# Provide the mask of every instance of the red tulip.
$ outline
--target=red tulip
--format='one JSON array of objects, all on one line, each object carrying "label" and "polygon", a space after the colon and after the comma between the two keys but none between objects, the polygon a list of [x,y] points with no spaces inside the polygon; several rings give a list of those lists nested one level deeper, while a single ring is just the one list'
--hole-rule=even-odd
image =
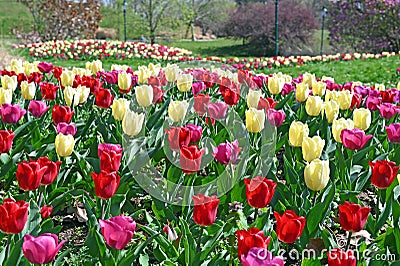
[{"label": "red tulip", "polygon": [[61,75],[63,71],[63,68],[61,67],[54,67],[52,71],[53,75],[56,79],[60,79]]},{"label": "red tulip", "polygon": [[226,87],[222,85],[220,85],[220,91],[224,99],[225,103],[231,106],[237,104],[240,98],[240,94],[239,85],[238,83],[233,83],[233,82],[228,86],[230,87]]},{"label": "red tulip", "polygon": [[371,183],[378,188],[383,189],[389,187],[392,183],[397,175],[399,170],[399,168],[394,162],[390,162],[385,160],[378,160],[380,161],[373,162],[369,162],[369,164],[372,170]]},{"label": "red tulip", "polygon": [[10,150],[12,146],[14,137],[15,136],[13,131],[7,130],[0,130],[0,154],[3,153],[8,153]]},{"label": "red tulip", "polygon": [[276,102],[271,98],[265,98],[261,97],[259,101],[257,109],[259,110],[263,109],[268,110],[268,109],[272,109],[276,106],[277,102]]},{"label": "red tulip", "polygon": [[135,232],[136,227],[136,223],[131,217],[122,215],[120,216],[116,216],[111,218],[107,220],[99,220],[101,232],[105,240],[107,245],[115,249],[119,250],[124,249],[131,240]]},{"label": "red tulip", "polygon": [[356,258],[353,254],[352,250],[344,251],[338,248],[335,248],[327,253],[328,261],[328,266],[356,266],[356,262],[357,262]]},{"label": "red tulip", "polygon": [[370,213],[370,208],[366,207],[362,207],[358,204],[352,203],[346,201],[344,204],[339,205],[339,214],[340,224],[344,230],[352,232],[357,232],[361,231],[364,227],[367,221],[369,213]]},{"label": "red tulip", "polygon": [[17,76],[18,86],[20,86],[22,82],[23,81],[27,81],[28,79],[29,78],[25,75],[27,74],[21,73],[20,72]]},{"label": "red tulip", "polygon": [[248,230],[240,230],[236,231],[236,236],[238,240],[238,257],[241,258],[243,254],[246,257],[250,249],[254,247],[263,248],[267,249],[270,242],[270,237],[268,236],[269,237],[264,236],[264,232],[257,228],[253,227]]},{"label": "red tulip", "polygon": [[120,144],[109,144],[103,143],[98,145],[98,154],[100,161],[100,169],[105,171],[108,172],[118,171],[120,167],[122,156],[122,152],[123,150]]},{"label": "red tulip", "polygon": [[37,65],[37,69],[38,68],[40,72],[44,73],[48,73],[52,71],[53,69],[53,65],[51,63],[45,62],[41,62]]},{"label": "red tulip", "polygon": [[31,100],[28,107],[28,111],[35,117],[39,118],[40,117],[50,108],[45,102],[41,101]]},{"label": "red tulip", "polygon": [[71,123],[70,122],[74,113],[69,106],[65,106],[55,105],[54,106],[52,110],[52,116],[53,122],[57,125],[61,122],[67,123]]},{"label": "red tulip", "polygon": [[49,218],[52,212],[53,208],[52,206],[48,206],[44,205],[41,209],[40,213],[43,220],[44,219],[45,219]]},{"label": "red tulip", "polygon": [[163,102],[163,98],[165,91],[158,87],[154,87],[153,85],[152,89],[153,87],[153,102],[152,100],[153,104],[163,103],[161,102]]},{"label": "red tulip", "polygon": [[94,182],[95,188],[95,194],[100,198],[104,199],[108,199],[112,197],[116,192],[118,188],[120,181],[120,176],[116,173],[118,172],[107,172],[102,170],[99,174],[92,172],[91,175]]},{"label": "red tulip", "polygon": [[354,92],[352,98],[352,100],[350,108],[351,110],[355,108],[359,108],[361,104],[362,99],[362,95],[359,94]]},{"label": "red tulip", "polygon": [[60,169],[60,165],[63,163],[61,161],[57,162],[54,162],[49,159],[46,157],[39,157],[37,161],[40,165],[42,167],[47,167],[46,171],[44,173],[40,183],[42,185],[48,185],[52,184],[58,175]]},{"label": "red tulip", "polygon": [[365,145],[372,137],[372,135],[366,135],[365,132],[359,129],[356,128],[351,130],[349,129],[345,129],[341,131],[340,137],[344,146],[349,149],[354,150],[361,150]]},{"label": "red tulip", "polygon": [[277,184],[273,181],[269,179],[259,176],[257,176],[250,180],[245,177],[244,182],[246,185],[246,196],[248,204],[253,207],[258,208],[263,208],[267,206],[271,201],[275,192]]},{"label": "red tulip", "polygon": [[8,234],[16,234],[20,233],[23,229],[28,219],[28,215],[29,203],[22,200],[17,202],[10,198],[6,198],[3,203],[0,207],[0,230]]},{"label": "red tulip", "polygon": [[4,103],[0,108],[0,112],[2,121],[7,124],[14,124],[18,123],[21,118],[26,114],[26,110],[21,108],[19,104],[12,104]]},{"label": "red tulip", "polygon": [[286,210],[282,216],[278,213],[274,211],[274,214],[277,224],[276,232],[279,240],[286,243],[293,243],[299,238],[303,231],[304,227],[306,223],[306,218],[298,215],[291,210]]},{"label": "red tulip", "polygon": [[202,116],[206,113],[208,104],[210,103],[210,96],[208,95],[202,94],[198,94],[194,96],[194,105],[193,107],[195,111],[200,115],[198,116]]},{"label": "red tulip", "polygon": [[215,195],[213,196],[206,196],[202,194],[198,194],[193,196],[194,205],[193,216],[195,223],[201,226],[208,226],[214,223],[216,219],[218,207],[218,205],[220,201]]},{"label": "red tulip", "polygon": [[43,75],[41,73],[37,72],[32,72],[28,78],[28,83],[35,82],[37,84],[38,84],[42,81],[43,77]]},{"label": "red tulip", "polygon": [[16,177],[20,188],[25,191],[31,191],[36,190],[39,186],[43,177],[43,176],[47,170],[47,166],[41,166],[39,162],[34,161],[28,162],[24,161],[20,163],[19,163],[17,168]]},{"label": "red tulip", "polygon": [[382,102],[385,103],[393,103],[394,99],[396,95],[396,91],[394,90],[386,90],[384,91],[380,91],[380,94],[382,98]]},{"label": "red tulip", "polygon": [[189,129],[185,127],[170,127],[170,129],[165,131],[168,135],[168,142],[171,150],[176,151],[180,150],[181,147],[188,146],[190,142],[191,138],[191,133]]},{"label": "red tulip", "polygon": [[[390,124],[390,125],[385,127],[389,141],[391,142],[400,143],[400,123],[396,123],[394,124]],[[1,139],[0,142],[1,144]]]},{"label": "red tulip", "polygon": [[196,145],[192,145],[187,147],[184,146],[180,148],[180,165],[182,169],[182,171],[186,174],[191,174],[195,173],[200,170],[202,157],[204,153],[204,148],[200,150],[199,149]]},{"label": "red tulip", "polygon": [[113,101],[114,97],[109,89],[105,89],[101,88],[96,92],[95,93],[96,98],[95,101],[97,106],[101,108],[109,108],[111,105]]},{"label": "red tulip", "polygon": [[42,98],[46,100],[55,100],[57,96],[57,91],[59,88],[59,87],[51,83],[46,82],[42,82],[39,86],[40,86],[41,94],[42,94]]},{"label": "red tulip", "polygon": [[66,240],[64,240],[58,243],[58,237],[54,234],[47,233],[37,236],[39,237],[34,237],[28,234],[24,236],[24,241],[22,245],[22,250],[25,257],[28,261],[34,264],[47,264],[53,261],[59,251],[62,247]]}]

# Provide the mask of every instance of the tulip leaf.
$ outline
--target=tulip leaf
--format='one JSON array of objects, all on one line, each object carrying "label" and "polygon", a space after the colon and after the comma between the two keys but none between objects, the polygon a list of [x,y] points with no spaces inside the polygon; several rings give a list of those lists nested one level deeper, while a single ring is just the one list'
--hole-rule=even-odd
[{"label": "tulip leaf", "polygon": [[66,250],[59,255],[58,255],[56,260],[54,261],[53,266],[64,265],[65,263],[64,258],[69,254],[71,250],[69,249]]},{"label": "tulip leaf", "polygon": [[[10,251],[10,255],[9,256],[3,265],[4,266],[12,266],[19,265],[19,263],[23,254],[22,255],[22,251],[23,237],[20,237],[18,241],[14,242]],[[14,235],[14,239],[15,239],[17,235]]]},{"label": "tulip leaf", "polygon": [[374,230],[375,234],[379,233],[379,231],[383,226],[386,222],[388,218],[391,213],[392,207],[392,200],[387,200],[389,201],[386,201],[385,205],[376,222]]},{"label": "tulip leaf", "polygon": [[[119,261],[118,265],[123,266],[127,266],[134,265],[134,261],[140,256],[141,258],[142,252],[144,249],[146,247],[156,238],[161,234],[159,233],[156,234],[147,239],[138,246],[137,245],[136,249],[130,252],[126,255],[124,257],[121,261]],[[139,261],[140,263],[140,259],[139,257]]]}]

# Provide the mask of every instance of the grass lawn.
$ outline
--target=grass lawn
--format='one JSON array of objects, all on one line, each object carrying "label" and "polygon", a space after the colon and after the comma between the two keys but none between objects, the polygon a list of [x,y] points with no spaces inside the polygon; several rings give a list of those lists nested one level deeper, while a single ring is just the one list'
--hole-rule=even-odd
[{"label": "grass lawn", "polygon": [[22,31],[29,32],[30,31],[33,20],[32,16],[27,7],[22,4],[15,1],[5,0],[0,0],[0,37],[6,35],[10,35],[10,31],[14,28],[19,29],[17,30]]}]

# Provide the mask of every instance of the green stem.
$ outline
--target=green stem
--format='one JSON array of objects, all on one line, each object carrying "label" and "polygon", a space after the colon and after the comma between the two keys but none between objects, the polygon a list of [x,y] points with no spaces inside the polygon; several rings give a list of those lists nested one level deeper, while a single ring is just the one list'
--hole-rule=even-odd
[{"label": "green stem", "polygon": [[4,261],[6,262],[9,257],[10,257],[11,245],[11,239],[12,235],[11,234],[7,234],[7,246],[6,257]]},{"label": "green stem", "polygon": [[44,186],[40,186],[39,189],[38,204],[39,209],[41,206],[41,204],[43,200],[43,194]]},{"label": "green stem", "polygon": [[377,188],[377,193],[376,200],[375,211],[376,221],[378,220],[379,216],[379,211],[380,195],[380,190],[381,189]]},{"label": "green stem", "polygon": [[197,244],[196,251],[196,252],[200,252],[201,250],[201,242],[203,234],[204,229],[202,225],[200,228],[200,233]]},{"label": "green stem", "polygon": [[259,213],[257,208],[254,208],[254,221],[255,223],[258,218],[259,214]]},{"label": "green stem", "polygon": [[101,199],[100,198],[101,207],[102,205],[101,219],[103,220],[105,217],[106,208],[105,210],[106,207],[106,203],[105,200]]},{"label": "green stem", "polygon": [[314,195],[313,196],[313,200],[312,203],[313,201],[313,206],[315,206],[317,197],[317,192],[315,191],[313,191]]},{"label": "green stem", "polygon": [[346,247],[345,251],[347,251],[349,249],[350,245],[351,239],[353,232],[348,232],[348,235]]}]

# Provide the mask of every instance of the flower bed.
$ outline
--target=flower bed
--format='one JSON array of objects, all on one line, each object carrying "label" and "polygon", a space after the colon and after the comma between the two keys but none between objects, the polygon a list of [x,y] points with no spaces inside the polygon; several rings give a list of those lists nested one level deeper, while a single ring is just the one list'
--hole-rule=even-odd
[{"label": "flower bed", "polygon": [[[33,63],[13,61],[9,67],[1,71],[0,108],[1,117],[0,140],[1,179],[0,234],[4,248],[0,251],[0,262],[5,265],[25,265],[51,262],[73,264],[71,250],[76,264],[133,265],[146,261],[168,265],[234,265],[293,265],[301,261],[315,265],[357,265],[372,260],[398,261],[399,240],[399,197],[400,129],[399,116],[400,88],[387,88],[354,82],[338,84],[330,77],[317,78],[309,72],[294,78],[284,74],[256,75],[242,70],[235,73],[218,69],[213,72],[203,69],[180,70],[175,64],[164,68],[152,63],[134,70],[126,66],[114,65],[110,71],[103,70],[101,61],[87,62],[86,68],[69,70],[44,62]],[[73,221],[88,228],[83,247],[68,243],[69,239],[60,239],[71,209]]]}]

